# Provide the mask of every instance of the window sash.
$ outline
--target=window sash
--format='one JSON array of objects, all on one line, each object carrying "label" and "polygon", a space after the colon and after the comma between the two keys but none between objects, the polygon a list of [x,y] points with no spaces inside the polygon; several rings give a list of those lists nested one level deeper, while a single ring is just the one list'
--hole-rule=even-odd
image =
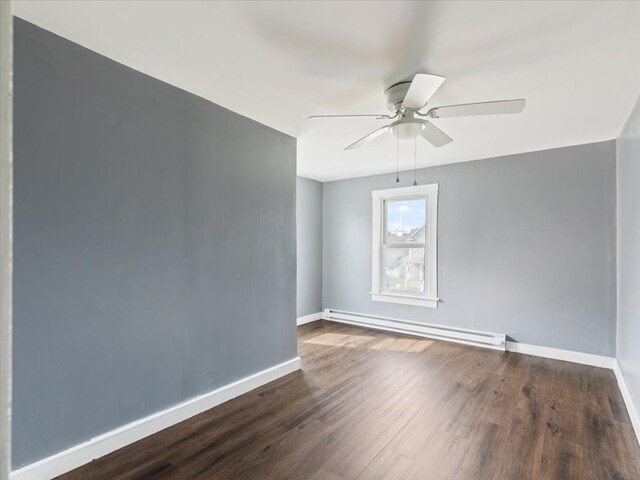
[{"label": "window sash", "polygon": [[428,244],[428,243],[424,242],[426,243],[383,243],[382,245],[383,247],[396,248],[426,248]]},{"label": "window sash", "polygon": [[[383,216],[381,224],[382,245],[380,263],[380,291],[388,293],[423,295],[426,293],[427,269],[427,260],[426,262],[428,233],[427,217],[428,195],[408,195],[406,196],[396,196],[385,198],[382,203],[383,209]],[[421,200],[424,204],[425,208],[423,220],[425,242],[394,242],[388,240],[389,236],[388,214],[390,202],[406,201],[409,200]],[[388,249],[412,249],[419,248],[423,249],[425,257],[421,262],[414,262],[422,266],[423,275],[421,289],[416,291],[407,289],[391,288],[387,287],[387,276],[386,267]]]},{"label": "window sash", "polygon": [[[422,245],[426,245],[429,225],[427,224],[429,199],[429,194],[421,194],[419,195],[407,195],[391,196],[382,199],[382,210],[383,208],[381,223],[381,244],[387,246],[395,245],[393,246],[409,245],[413,246]],[[424,234],[425,238],[425,242],[418,243],[400,242],[388,242],[387,228],[388,226],[388,203],[391,201],[406,201],[408,200],[423,200],[425,207],[423,222],[425,230]]]},{"label": "window sash", "polygon": [[[427,258],[428,253],[425,247],[414,244],[409,244],[412,246],[404,247],[399,247],[388,245],[384,246],[381,250],[380,275],[380,291],[384,293],[394,293],[408,295],[423,295],[427,292],[428,272],[428,262]],[[423,257],[422,261],[412,262],[417,265],[422,265],[422,270],[421,289],[416,291],[416,290],[393,288],[387,287],[387,274],[386,270],[387,266],[387,251],[390,249],[397,249],[395,248],[416,249],[423,249]]]}]

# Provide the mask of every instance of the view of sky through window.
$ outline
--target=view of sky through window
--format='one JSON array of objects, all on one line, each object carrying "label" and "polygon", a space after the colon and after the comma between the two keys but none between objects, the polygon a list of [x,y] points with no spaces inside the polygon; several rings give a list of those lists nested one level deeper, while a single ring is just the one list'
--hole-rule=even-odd
[{"label": "view of sky through window", "polygon": [[388,240],[393,240],[395,238],[404,238],[408,240],[408,235],[423,230],[419,233],[420,239],[414,237],[412,241],[424,241],[424,230],[426,215],[426,203],[424,198],[414,198],[416,199],[398,200],[391,200],[386,202],[386,215]]}]

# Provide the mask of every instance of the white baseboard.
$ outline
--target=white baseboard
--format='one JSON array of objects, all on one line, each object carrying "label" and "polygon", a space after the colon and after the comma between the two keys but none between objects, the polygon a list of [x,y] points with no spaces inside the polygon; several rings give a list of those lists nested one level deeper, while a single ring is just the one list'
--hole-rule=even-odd
[{"label": "white baseboard", "polygon": [[640,413],[635,404],[632,397],[631,392],[625,379],[620,365],[618,360],[616,358],[613,369],[623,398],[629,415],[631,420],[634,431],[639,443],[640,443]]},{"label": "white baseboard", "polygon": [[150,435],[205,411],[297,370],[300,368],[300,357],[292,359],[231,383],[208,393],[198,396],[179,404],[103,434],[88,441],[14,471],[11,475],[11,480],[36,480],[51,479]]},{"label": "white baseboard", "polygon": [[385,317],[331,309],[325,309],[323,318],[327,320],[381,330],[442,340],[504,351],[506,342],[506,335],[500,334],[463,329]]},{"label": "white baseboard", "polygon": [[315,321],[320,320],[323,318],[323,312],[318,312],[312,314],[300,317],[297,318],[297,324],[298,326]]},{"label": "white baseboard", "polygon": [[615,358],[554,348],[526,344],[508,341],[506,344],[506,350],[512,352],[571,362],[609,369],[614,368]]}]

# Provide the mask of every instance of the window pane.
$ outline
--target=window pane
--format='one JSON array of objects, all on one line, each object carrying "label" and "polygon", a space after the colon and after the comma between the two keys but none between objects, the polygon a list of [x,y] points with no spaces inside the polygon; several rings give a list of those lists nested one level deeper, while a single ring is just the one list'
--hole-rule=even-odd
[{"label": "window pane", "polygon": [[386,290],[392,290],[419,293],[424,292],[424,271],[425,269],[424,248],[399,248],[387,247],[385,250],[385,259],[384,282]]},{"label": "window pane", "polygon": [[425,243],[425,237],[426,203],[426,198],[414,198],[416,199],[398,200],[388,200],[385,202],[386,212],[386,228],[385,243]]}]

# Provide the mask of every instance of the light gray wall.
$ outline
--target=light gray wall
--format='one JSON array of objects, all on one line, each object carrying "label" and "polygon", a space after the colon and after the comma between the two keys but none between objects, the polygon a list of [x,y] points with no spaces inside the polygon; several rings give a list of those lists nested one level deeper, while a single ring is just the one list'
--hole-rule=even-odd
[{"label": "light gray wall", "polygon": [[295,139],[110,60],[16,18],[15,25],[15,149],[14,432],[14,468],[42,458],[104,432],[296,356],[295,255]]},{"label": "light gray wall", "polygon": [[297,219],[297,316],[300,317],[320,312],[322,311],[322,183],[298,176],[297,181],[296,203]]},{"label": "light gray wall", "polygon": [[[518,342],[611,356],[615,354],[616,309],[615,284],[615,142],[605,142],[423,169],[418,171],[418,182],[440,184],[438,247],[440,305],[437,309],[372,302],[369,294],[371,287],[371,190],[397,187],[392,174],[324,183],[323,307],[507,334]],[[411,186],[414,172],[401,174],[401,186]]]},{"label": "light gray wall", "polygon": [[636,105],[621,136],[617,141],[617,193],[618,217],[617,221],[618,259],[618,309],[617,354],[621,368],[632,395],[636,408],[640,409],[640,100]]}]

